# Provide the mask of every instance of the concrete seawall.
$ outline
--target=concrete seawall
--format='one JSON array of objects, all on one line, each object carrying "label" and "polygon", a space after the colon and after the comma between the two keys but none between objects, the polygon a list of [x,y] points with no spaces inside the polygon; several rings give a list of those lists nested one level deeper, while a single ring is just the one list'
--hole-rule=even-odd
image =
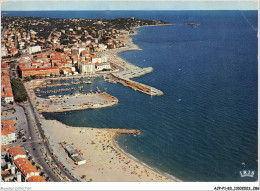
[{"label": "concrete seawall", "polygon": [[111,72],[111,76],[112,75],[114,80],[119,83],[120,83],[125,86],[130,87],[133,89],[149,95],[154,96],[159,96],[163,95],[163,93],[162,91],[147,85],[137,82],[134,81],[127,78],[121,77],[121,76],[117,74],[112,74]]}]

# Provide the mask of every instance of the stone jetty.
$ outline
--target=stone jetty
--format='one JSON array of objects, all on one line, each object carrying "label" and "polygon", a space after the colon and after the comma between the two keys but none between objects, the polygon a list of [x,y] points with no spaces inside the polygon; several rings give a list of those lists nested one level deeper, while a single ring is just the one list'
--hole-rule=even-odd
[{"label": "stone jetty", "polygon": [[136,135],[140,135],[140,130],[136,129],[110,129],[110,131],[112,131],[116,134],[129,134]]},{"label": "stone jetty", "polygon": [[[134,81],[129,79],[129,78],[122,77],[121,75],[111,73],[112,79],[113,80],[119,83],[120,83],[125,86],[130,87],[133,89],[149,95],[154,96],[159,96],[163,95],[163,93],[162,91],[150,86],[137,82]],[[111,82],[111,79],[110,80]]]}]

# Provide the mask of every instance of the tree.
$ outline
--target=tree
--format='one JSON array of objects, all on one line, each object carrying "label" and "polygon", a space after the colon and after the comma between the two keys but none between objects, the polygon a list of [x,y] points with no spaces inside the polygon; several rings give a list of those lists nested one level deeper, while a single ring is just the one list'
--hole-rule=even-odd
[{"label": "tree", "polygon": [[61,52],[62,54],[63,50],[59,48],[56,48],[55,51],[57,52]]},{"label": "tree", "polygon": [[32,78],[30,76],[26,76],[24,79],[25,82],[30,81]]},{"label": "tree", "polygon": [[30,76],[32,79],[36,79],[38,77],[36,75],[32,75]]},{"label": "tree", "polygon": [[19,52],[13,56],[16,58],[17,58],[21,56],[21,53]]},{"label": "tree", "polygon": [[17,79],[12,79],[11,83],[14,96],[15,101],[18,102],[26,101],[28,97],[28,95],[24,86],[20,78],[15,78]]}]

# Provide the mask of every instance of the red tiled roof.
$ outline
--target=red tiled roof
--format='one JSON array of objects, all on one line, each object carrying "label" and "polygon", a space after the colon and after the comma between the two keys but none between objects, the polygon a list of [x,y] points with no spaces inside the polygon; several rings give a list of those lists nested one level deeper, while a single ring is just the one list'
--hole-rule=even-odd
[{"label": "red tiled roof", "polygon": [[3,171],[2,169],[1,171],[1,176],[8,174],[9,174],[11,173],[7,170]]},{"label": "red tiled roof", "polygon": [[91,58],[102,58],[100,56],[96,55],[90,55]]},{"label": "red tiled roof", "polygon": [[6,121],[1,121],[1,131],[2,135],[7,135],[9,133],[14,133],[16,130],[15,129],[13,120],[4,120]]},{"label": "red tiled roof", "polygon": [[80,53],[85,54],[89,54],[88,51],[84,50]]},{"label": "red tiled roof", "polygon": [[19,68],[23,71],[29,71],[42,70],[58,69],[58,67],[49,67],[35,68],[23,68],[23,66],[19,65]]},{"label": "red tiled roof", "polygon": [[19,158],[15,160],[14,161],[14,162],[17,167],[25,177],[29,174],[27,173],[35,172],[39,172],[30,162],[27,158]]},{"label": "red tiled roof", "polygon": [[7,69],[8,66],[7,63],[1,63],[1,67],[2,71],[3,69]]},{"label": "red tiled roof", "polygon": [[10,154],[14,157],[18,155],[22,155],[26,156],[26,155],[21,148],[20,145],[16,145],[18,146],[15,146],[9,149],[8,152]]},{"label": "red tiled roof", "polygon": [[60,69],[69,73],[73,73],[72,72],[71,68],[67,67],[64,67],[60,68]]},{"label": "red tiled roof", "polygon": [[8,65],[6,63],[2,63],[1,66],[1,71],[2,69],[1,76],[1,97],[13,97],[13,93],[12,92],[10,79],[9,74],[7,70],[8,70]]},{"label": "red tiled roof", "polygon": [[11,146],[5,145],[1,145],[1,153],[5,151],[7,151],[5,150]]},{"label": "red tiled roof", "polygon": [[44,178],[40,176],[33,176],[29,178],[28,177],[27,182],[46,182]]},{"label": "red tiled roof", "polygon": [[13,97],[13,94],[11,89],[8,90],[8,89],[4,91],[1,91],[1,96],[4,97]]}]

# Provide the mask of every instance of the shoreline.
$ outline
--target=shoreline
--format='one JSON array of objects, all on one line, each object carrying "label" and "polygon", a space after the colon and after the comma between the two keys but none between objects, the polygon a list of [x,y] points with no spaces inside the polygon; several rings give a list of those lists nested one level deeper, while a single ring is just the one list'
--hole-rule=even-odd
[{"label": "shoreline", "polygon": [[115,137],[119,135],[121,134],[119,134],[117,135],[116,134],[113,140],[114,145],[115,143],[115,147],[127,156],[133,160],[134,160],[141,165],[142,165],[157,173],[170,179],[174,182],[182,182],[181,180],[175,177],[174,176],[167,173],[163,172],[156,168],[148,165],[142,161],[136,158],[132,155],[129,153],[128,153],[121,148],[123,147],[120,147],[118,143],[115,139]]},{"label": "shoreline", "polygon": [[[134,33],[126,35],[124,35],[118,38],[120,39],[125,37],[128,41],[126,44],[126,48],[120,50],[115,52],[117,59],[121,59],[122,60],[129,65],[134,66],[136,66],[133,64],[128,62],[119,56],[118,54],[122,52],[134,50],[143,50],[138,45],[134,43],[132,38],[130,37],[135,35],[139,34],[138,33],[136,29],[143,27],[160,26],[165,26],[174,25],[172,24],[159,24],[161,25],[157,25],[139,26],[134,28]],[[119,134],[115,134],[112,139],[113,144],[116,148],[127,156],[141,165],[142,165],[150,169],[150,170],[162,175],[172,180],[172,181],[181,182],[179,179],[169,174],[162,172],[161,171],[146,164],[140,160],[139,160],[130,154],[124,151],[118,144],[115,139],[115,137],[121,135]],[[140,68],[139,66],[136,67]]]}]

